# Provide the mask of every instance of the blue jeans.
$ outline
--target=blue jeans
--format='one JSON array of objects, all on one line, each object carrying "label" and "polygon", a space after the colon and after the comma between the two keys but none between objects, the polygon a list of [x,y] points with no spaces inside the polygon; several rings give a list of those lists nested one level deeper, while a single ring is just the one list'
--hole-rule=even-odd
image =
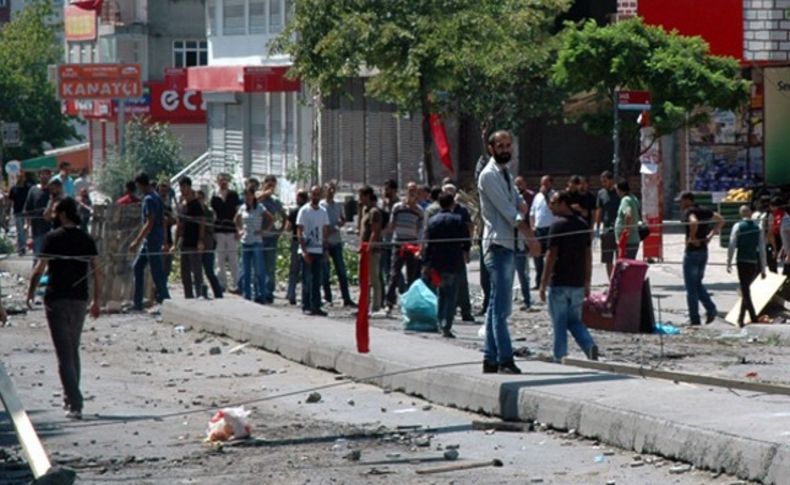
[{"label": "blue jeans", "polygon": [[[288,302],[296,302],[296,286],[301,277],[303,264],[303,260],[298,251],[300,245],[298,241],[291,241],[290,250],[290,261],[288,282],[287,295]],[[303,294],[304,292],[304,286],[303,288]]]},{"label": "blue jeans", "polygon": [[461,275],[457,273],[445,272],[440,273],[441,282],[438,289],[438,322],[439,330],[443,330],[447,331],[451,330],[456,310],[457,302],[459,291],[459,285],[461,281]]},{"label": "blue jeans", "polygon": [[17,252],[21,254],[22,253],[26,252],[26,247],[27,235],[25,229],[25,217],[22,215],[16,215],[15,218],[16,235],[17,243]]},{"label": "blue jeans", "polygon": [[[209,283],[215,298],[223,298],[223,289],[214,269],[215,261],[216,258],[214,250],[206,250],[201,255],[201,259],[203,267],[203,271]],[[207,293],[207,288],[204,284],[202,295],[204,298],[208,298]]]},{"label": "blue jeans", "polygon": [[321,310],[321,293],[322,277],[324,262],[323,254],[311,254],[312,260],[309,264],[303,260],[303,297],[302,308],[304,311],[317,312]]},{"label": "blue jeans", "polygon": [[531,307],[530,285],[529,272],[529,260],[528,250],[515,252],[515,267],[521,289],[524,304],[527,307]]},{"label": "blue jeans", "polygon": [[708,250],[702,251],[688,251],[684,254],[683,265],[683,274],[687,297],[687,303],[689,311],[690,322],[695,325],[700,324],[700,317],[698,305],[701,301],[708,315],[716,315],[717,309],[708,292],[703,284],[703,280],[708,257]]},{"label": "blue jeans", "polygon": [[154,283],[156,299],[158,303],[170,298],[167,286],[167,279],[164,270],[163,259],[161,253],[162,249],[162,245],[151,245],[147,242],[144,242],[133,264],[134,278],[134,286],[133,305],[136,310],[143,310],[144,286],[144,275],[146,265],[150,266],[151,274]]},{"label": "blue jeans", "polygon": [[505,364],[513,361],[513,354],[508,325],[508,319],[511,313],[512,294],[514,274],[514,251],[497,245],[492,245],[484,256],[484,263],[489,273],[490,285],[489,305],[486,314],[486,336],[484,356],[485,360],[492,363]]},{"label": "blue jeans", "polygon": [[330,258],[335,267],[344,304],[353,303],[349,291],[348,280],[347,273],[343,256],[343,244],[329,245],[328,250],[329,258],[324,259],[323,280],[324,297],[327,302],[332,302],[332,297],[330,279]]},{"label": "blue jeans", "polygon": [[242,285],[244,298],[248,300],[252,300],[253,294],[252,288],[253,274],[256,282],[255,289],[255,302],[264,302],[264,297],[263,293],[266,285],[266,274],[262,243],[257,242],[249,244],[242,244],[242,266],[243,270]]},{"label": "blue jeans", "polygon": [[273,302],[276,283],[276,271],[277,249],[278,237],[269,237],[267,238],[263,238],[263,253],[266,276],[266,285],[264,293],[264,300],[270,303]]},{"label": "blue jeans", "polygon": [[567,354],[567,332],[569,332],[583,351],[588,354],[594,343],[592,337],[581,319],[582,315],[582,307],[584,299],[584,287],[550,286],[548,290],[548,310],[553,324],[554,338],[554,360],[559,363]]}]

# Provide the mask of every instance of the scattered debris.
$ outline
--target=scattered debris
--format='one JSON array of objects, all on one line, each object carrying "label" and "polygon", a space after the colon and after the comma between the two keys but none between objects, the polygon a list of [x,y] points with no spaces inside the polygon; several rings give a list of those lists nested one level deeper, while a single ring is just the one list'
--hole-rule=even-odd
[{"label": "scattered debris", "polygon": [[419,470],[416,471],[417,474],[430,474],[450,472],[478,468],[482,468],[491,466],[494,467],[501,467],[505,465],[500,459],[494,459],[493,460],[463,463],[460,463],[456,465],[449,465]]},{"label": "scattered debris", "polygon": [[458,459],[459,455],[459,453],[457,449],[449,449],[445,451],[443,455],[445,459],[446,460],[450,461],[454,461]]},{"label": "scattered debris", "polygon": [[495,431],[520,432],[528,432],[534,429],[533,423],[525,422],[492,421],[472,421],[472,430]]},{"label": "scattered debris", "polygon": [[244,343],[234,347],[229,350],[228,351],[229,354],[234,354],[241,351],[249,345],[249,343]]},{"label": "scattered debris", "polygon": [[209,442],[222,441],[227,441],[233,438],[237,439],[248,438],[251,433],[251,426],[248,424],[247,419],[251,412],[245,410],[243,406],[231,408],[224,408],[218,411],[210,420],[207,431],[207,437],[205,441]]},{"label": "scattered debris", "polygon": [[352,451],[343,457],[343,458],[348,460],[351,461],[359,461],[361,458],[361,450],[352,450]]},{"label": "scattered debris", "polygon": [[209,350],[209,354],[212,355],[217,355],[221,354],[221,348],[218,346],[214,346],[216,347],[211,347]]},{"label": "scattered debris", "polygon": [[348,405],[351,406],[355,406],[355,401],[352,399],[348,399],[347,402]]},{"label": "scattered debris", "polygon": [[395,414],[400,414],[416,412],[418,410],[415,408],[405,408],[403,409],[399,409],[392,412]]},{"label": "scattered debris", "polygon": [[307,403],[317,403],[321,401],[322,397],[320,393],[316,392],[311,392],[308,396],[305,401]]},{"label": "scattered debris", "polygon": [[672,474],[682,474],[691,471],[692,467],[691,465],[685,464],[684,465],[680,465],[674,466],[669,469],[669,473]]},{"label": "scattered debris", "polygon": [[530,483],[543,483],[543,481],[544,481],[542,477],[534,477],[530,479]]},{"label": "scattered debris", "polygon": [[605,458],[603,455],[599,455],[594,457],[594,462],[597,463],[603,463],[605,462]]}]

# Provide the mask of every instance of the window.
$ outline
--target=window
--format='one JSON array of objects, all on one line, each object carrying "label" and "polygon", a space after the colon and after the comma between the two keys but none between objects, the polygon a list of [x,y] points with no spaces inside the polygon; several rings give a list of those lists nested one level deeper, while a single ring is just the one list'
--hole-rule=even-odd
[{"label": "window", "polygon": [[194,40],[175,40],[173,49],[174,55],[173,66],[179,68],[183,67],[204,66],[208,64],[207,53],[207,42]]},{"label": "window", "polygon": [[250,0],[249,5],[249,33],[266,33],[266,0]]},{"label": "window", "polygon": [[281,32],[283,27],[283,15],[282,0],[269,0],[269,33],[273,33],[272,34]]},{"label": "window", "polygon": [[245,24],[245,0],[224,0],[223,17],[223,35],[233,35],[244,34],[246,33]]},{"label": "window", "polygon": [[293,16],[294,12],[293,10],[294,6],[293,4],[293,0],[285,0],[285,24],[286,24],[290,21]]},{"label": "window", "polygon": [[215,0],[207,0],[207,16],[206,14],[207,22],[207,36],[215,35],[217,33],[216,14],[216,4]]}]

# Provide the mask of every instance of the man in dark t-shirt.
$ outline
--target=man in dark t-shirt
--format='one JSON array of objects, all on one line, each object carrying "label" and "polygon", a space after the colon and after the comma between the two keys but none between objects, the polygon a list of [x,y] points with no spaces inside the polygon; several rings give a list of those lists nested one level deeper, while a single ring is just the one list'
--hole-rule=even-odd
[{"label": "man in dark t-shirt", "polygon": [[175,246],[178,247],[180,242],[181,257],[180,258],[182,283],[184,288],[185,298],[189,299],[199,297],[202,293],[203,280],[202,275],[202,262],[201,253],[205,248],[205,229],[204,220],[205,216],[203,208],[192,188],[192,182],[190,178],[185,176],[179,180],[179,187],[182,198],[182,203],[179,213]]},{"label": "man in dark t-shirt", "polygon": [[26,244],[27,236],[25,230],[25,215],[24,208],[31,186],[27,179],[25,172],[21,172],[16,183],[11,189],[9,195],[12,202],[12,206],[14,215],[17,238],[17,251],[20,256],[26,254]]},{"label": "man in dark t-shirt", "polygon": [[101,286],[96,246],[92,238],[79,228],[80,219],[75,199],[65,198],[58,203],[54,210],[61,227],[46,234],[42,246],[42,254],[47,256],[39,259],[31,277],[27,297],[27,304],[31,308],[41,276],[47,271],[49,278],[44,298],[46,315],[58,361],[60,377],[64,392],[64,403],[67,410],[66,416],[72,419],[82,419],[83,398],[80,389],[80,361],[79,356],[80,338],[88,305],[89,294],[88,277],[93,276],[93,300],[90,306],[90,313],[93,318],[99,317],[99,298]]},{"label": "man in dark t-shirt", "polygon": [[611,276],[613,267],[614,256],[617,250],[617,244],[615,234],[615,224],[620,204],[620,198],[615,187],[613,172],[608,171],[604,171],[601,175],[600,179],[602,187],[598,192],[596,204],[595,228],[600,237],[601,245],[601,262],[605,264],[607,269],[607,275]]},{"label": "man in dark t-shirt", "polygon": [[[308,202],[309,196],[305,190],[298,190],[296,197],[297,205],[289,209],[287,217],[286,226],[291,235],[290,246],[290,260],[287,293],[287,299],[291,305],[296,305],[296,286],[301,279],[301,275],[303,270],[303,259],[299,254],[299,240],[297,234],[297,227],[296,220],[300,209]],[[303,300],[305,289],[303,286]]]},{"label": "man in dark t-shirt", "polygon": [[30,231],[30,237],[33,242],[33,248],[34,256],[40,254],[45,234],[51,230],[51,223],[44,218],[44,212],[48,205],[50,196],[48,186],[51,173],[50,169],[42,169],[39,173],[39,184],[30,188],[24,206],[24,213],[27,220]]},{"label": "man in dark t-shirt", "polygon": [[680,205],[683,212],[682,220],[686,231],[686,243],[683,261],[683,274],[689,311],[690,325],[701,325],[701,320],[698,307],[701,302],[707,312],[706,323],[711,323],[715,320],[717,313],[717,308],[703,284],[703,279],[708,258],[708,245],[714,236],[720,232],[724,224],[723,218],[716,212],[696,204],[694,194],[690,192],[681,193]]},{"label": "man in dark t-shirt", "polygon": [[568,191],[552,195],[552,208],[555,218],[549,233],[550,241],[540,288],[540,299],[545,302],[548,287],[548,309],[554,326],[554,360],[559,363],[567,354],[567,333],[569,331],[590,360],[598,360],[598,349],[581,319],[583,300],[590,290],[592,267],[591,243],[587,223],[571,207],[572,198]]},{"label": "man in dark t-shirt", "polygon": [[[215,228],[217,276],[224,290],[237,293],[236,283],[239,276],[239,235],[234,220],[242,202],[237,192],[230,188],[230,174],[223,173],[218,175],[217,181],[218,189],[212,197],[210,204],[216,216]],[[226,267],[230,269],[230,285],[229,287]]]}]

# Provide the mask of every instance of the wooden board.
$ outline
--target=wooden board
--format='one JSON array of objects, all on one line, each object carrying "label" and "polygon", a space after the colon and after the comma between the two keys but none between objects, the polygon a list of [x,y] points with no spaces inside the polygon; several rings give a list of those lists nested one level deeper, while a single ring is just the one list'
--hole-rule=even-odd
[{"label": "wooden board", "polygon": [[[787,277],[768,271],[764,280],[759,275],[750,287],[753,305],[758,317],[765,308],[784,285],[786,278]],[[730,323],[737,326],[737,322],[741,307],[742,300],[740,297],[735,305],[726,316],[725,320]],[[749,319],[747,314],[746,319]]]},{"label": "wooden board", "polygon": [[0,362],[0,398],[13,423],[19,441],[36,480],[44,475],[51,469],[51,464],[30,420],[21,403],[14,386],[2,362]]}]

